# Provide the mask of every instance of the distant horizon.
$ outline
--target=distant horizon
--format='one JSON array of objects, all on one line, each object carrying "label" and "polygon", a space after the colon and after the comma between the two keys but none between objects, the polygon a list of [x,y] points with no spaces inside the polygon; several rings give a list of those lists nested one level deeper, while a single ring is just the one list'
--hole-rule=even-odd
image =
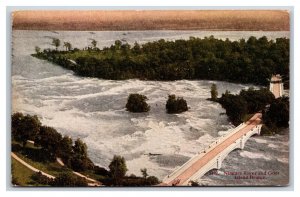
[{"label": "distant horizon", "polygon": [[64,10],[34,10],[32,11],[15,11],[12,15],[12,26],[13,30],[37,30],[60,31],[131,31],[154,30],[191,30],[214,31],[290,31],[290,18],[288,10],[142,10],[138,11],[134,10],[114,10],[110,11],[100,10]]}]

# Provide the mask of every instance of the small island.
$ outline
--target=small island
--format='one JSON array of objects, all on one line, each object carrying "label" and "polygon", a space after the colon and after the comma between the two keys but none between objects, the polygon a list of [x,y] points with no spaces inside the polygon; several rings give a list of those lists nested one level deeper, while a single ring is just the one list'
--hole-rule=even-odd
[{"label": "small island", "polygon": [[[207,80],[216,80],[240,83],[246,83],[262,85],[267,85],[272,74],[277,73],[284,77],[285,85],[288,85],[289,75],[289,39],[285,38],[278,38],[275,40],[269,40],[264,36],[258,39],[252,36],[248,40],[242,39],[236,41],[216,39],[212,36],[208,37],[202,38],[191,37],[187,40],[183,40],[167,41],[163,39],[156,41],[140,44],[136,42],[132,45],[117,39],[114,44],[109,47],[97,48],[97,40],[92,40],[90,45],[82,49],[73,48],[71,42],[65,42],[61,47],[61,42],[58,38],[53,38],[52,43],[54,49],[41,49],[37,45],[36,53],[31,56],[49,61],[53,63],[75,72],[78,76],[95,77],[104,79],[119,80],[137,78],[143,80],[177,80],[184,79]],[[64,50],[59,50],[62,46]]]},{"label": "small island", "polygon": [[169,94],[168,99],[166,103],[166,107],[167,113],[172,114],[176,113],[180,113],[184,112],[188,110],[188,108],[186,100],[185,100],[181,97],[177,97],[177,99],[175,95],[170,95]]},{"label": "small island", "polygon": [[140,94],[130,94],[128,97],[128,98],[126,106],[127,111],[136,113],[147,112],[150,110],[150,106],[145,101],[149,99],[145,96]]},{"label": "small island", "polygon": [[284,129],[289,127],[289,98],[284,96],[279,98],[275,99],[274,95],[268,89],[264,88],[258,89],[250,88],[246,90],[241,90],[239,94],[231,94],[228,90],[219,98],[217,98],[217,88],[214,83],[211,88],[211,98],[207,100],[209,100],[220,103],[225,110],[226,110],[226,114],[233,125],[237,126],[243,122],[245,122],[257,112],[261,112],[263,120],[263,126],[261,132],[262,135],[271,135],[281,133]]}]

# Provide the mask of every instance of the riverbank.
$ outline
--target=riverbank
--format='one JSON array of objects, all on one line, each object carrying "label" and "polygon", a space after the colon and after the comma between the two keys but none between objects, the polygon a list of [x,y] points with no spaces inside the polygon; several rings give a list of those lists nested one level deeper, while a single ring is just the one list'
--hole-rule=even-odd
[{"label": "riverbank", "polygon": [[[187,39],[191,36],[203,38],[213,34],[219,39],[239,40],[243,38],[247,39],[251,36],[261,37],[265,35],[270,39],[275,39],[281,37],[289,37],[289,33],[279,32],[180,32],[175,31],[125,32],[73,32],[58,31],[56,33],[49,31],[13,31],[13,66],[12,70],[13,96],[13,112],[20,111],[24,113],[36,114],[40,117],[43,124],[53,127],[63,134],[71,136],[73,139],[80,138],[89,145],[88,153],[94,163],[100,166],[108,166],[114,153],[124,155],[129,169],[128,173],[140,174],[140,168],[147,167],[149,174],[155,175],[161,179],[168,174],[177,166],[181,165],[200,150],[206,147],[218,137],[225,134],[233,127],[227,120],[227,116],[222,114],[226,111],[218,104],[205,100],[209,97],[210,85],[215,82],[220,89],[219,94],[223,94],[226,89],[233,93],[237,93],[242,89],[246,89],[252,85],[236,84],[218,81],[187,80],[169,81],[143,81],[134,79],[128,80],[105,80],[87,77],[78,77],[70,70],[65,69],[60,66],[54,66],[50,62],[31,57],[30,54],[34,53],[34,45],[42,48],[55,47],[51,46],[52,36],[63,41],[70,42],[76,47],[81,49],[87,46],[91,39],[98,40],[98,48],[108,47],[117,39],[125,39],[133,45],[136,39],[141,43],[158,40],[162,38],[169,40]],[[151,101],[150,105],[152,110],[146,114],[136,116],[127,112],[124,107],[129,93],[136,93],[145,94]],[[182,115],[167,115],[164,108],[168,93],[184,97],[192,108]],[[276,149],[268,149],[268,153],[262,153],[262,156],[276,157]],[[264,162],[254,157],[251,161],[253,167]],[[239,169],[248,164],[239,165],[237,161],[232,168]],[[247,154],[256,153],[256,149],[252,148]],[[279,163],[273,162],[272,165],[276,166]],[[61,45],[58,50],[64,50]],[[212,183],[209,185],[221,185]],[[270,166],[261,166],[267,168]]]}]

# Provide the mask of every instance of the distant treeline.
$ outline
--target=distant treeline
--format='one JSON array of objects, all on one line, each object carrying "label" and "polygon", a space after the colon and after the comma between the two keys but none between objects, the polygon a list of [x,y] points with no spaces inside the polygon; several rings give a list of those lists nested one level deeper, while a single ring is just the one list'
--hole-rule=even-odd
[{"label": "distant treeline", "polygon": [[263,85],[267,85],[272,74],[279,74],[283,76],[288,80],[289,72],[289,39],[285,38],[278,38],[275,40],[268,40],[265,36],[258,39],[252,36],[248,40],[242,39],[235,41],[216,39],[212,36],[203,39],[192,37],[188,40],[183,40],[167,41],[163,39],[157,41],[145,43],[141,45],[136,43],[132,46],[127,43],[123,43],[119,40],[115,41],[114,45],[100,49],[96,47],[96,43],[92,43],[91,46],[81,50],[68,47],[61,51],[57,50],[57,45],[55,50],[46,49],[41,52],[37,51],[33,56],[50,61],[73,71],[80,76],[96,77],[106,79],[118,80],[136,78],[147,80],[165,80],[198,79],[217,80],[241,83],[249,83]]}]

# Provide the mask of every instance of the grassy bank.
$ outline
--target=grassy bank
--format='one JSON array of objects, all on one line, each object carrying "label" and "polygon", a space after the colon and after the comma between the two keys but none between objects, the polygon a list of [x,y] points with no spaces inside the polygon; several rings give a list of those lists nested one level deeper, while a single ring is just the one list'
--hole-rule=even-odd
[{"label": "grassy bank", "polygon": [[[15,148],[13,149],[15,154],[23,160],[32,166],[44,172],[54,176],[57,176],[62,173],[70,173],[73,171],[72,170],[66,167],[61,166],[58,162],[52,162],[44,161],[46,162],[38,161],[34,160],[32,156],[32,154],[33,154],[37,153],[40,149],[36,147],[29,143],[28,142],[24,148]],[[12,146],[19,146],[20,144],[16,142],[12,142]]]},{"label": "grassy bank", "polygon": [[34,173],[34,172],[29,169],[22,164],[18,161],[11,157],[12,169],[12,181],[14,185],[23,186],[48,186],[46,185],[42,185],[37,183],[31,178]]}]

